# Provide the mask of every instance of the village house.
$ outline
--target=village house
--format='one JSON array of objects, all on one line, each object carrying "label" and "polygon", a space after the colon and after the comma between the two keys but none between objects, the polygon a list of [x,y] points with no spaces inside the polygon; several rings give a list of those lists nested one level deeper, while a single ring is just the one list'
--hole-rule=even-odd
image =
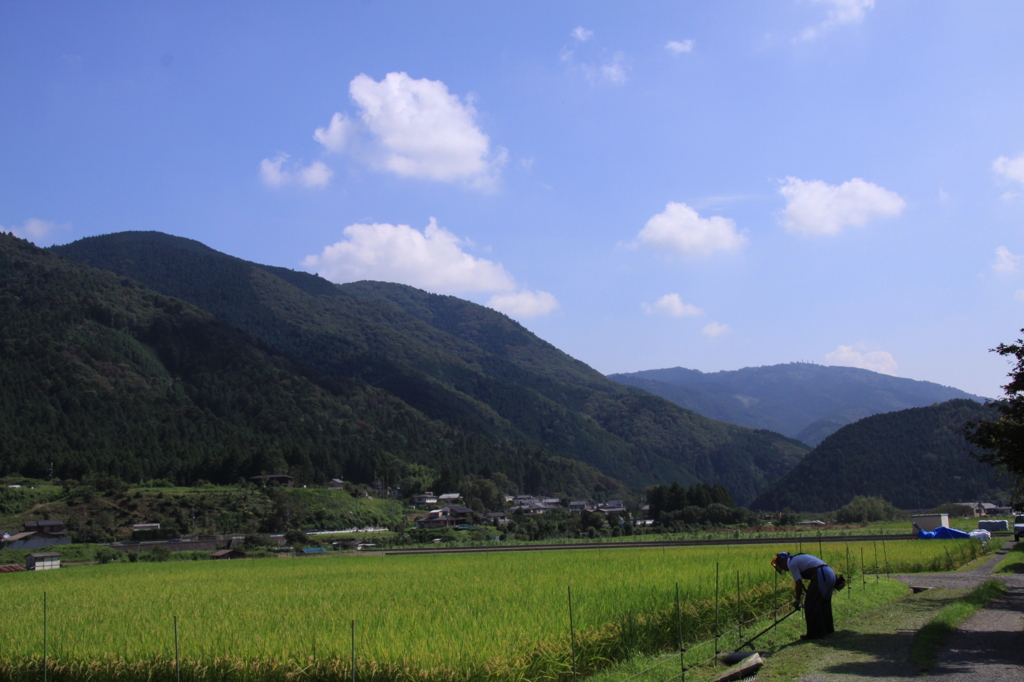
[{"label": "village house", "polygon": [[433,492],[426,492],[412,497],[412,506],[419,508],[423,508],[438,503],[438,498]]},{"label": "village house", "polygon": [[249,480],[260,484],[265,487],[269,484],[283,485],[287,487],[292,487],[294,483],[294,478],[290,476],[282,474],[269,474],[250,477]]},{"label": "village house", "polygon": [[533,515],[543,514],[557,507],[546,503],[532,496],[516,496],[515,503],[508,511],[513,514],[519,513]]},{"label": "village house", "polygon": [[496,526],[502,526],[508,524],[508,516],[503,512],[486,513],[484,516],[486,523]]},{"label": "village house", "polygon": [[999,507],[995,504],[980,502],[959,502],[955,505],[966,507],[970,509],[975,517],[994,515],[998,512]]},{"label": "village house", "polygon": [[450,505],[434,510],[423,517],[416,519],[417,528],[430,528],[453,527],[463,524],[468,524],[473,513],[473,510],[468,508],[455,505]]},{"label": "village house", "polygon": [[35,549],[53,545],[63,545],[71,543],[71,538],[67,535],[63,521],[58,520],[26,521],[21,532],[0,538],[0,549]]},{"label": "village house", "polygon": [[612,513],[623,514],[627,511],[622,500],[612,500],[605,502],[598,505],[598,511],[599,511],[607,515]]}]

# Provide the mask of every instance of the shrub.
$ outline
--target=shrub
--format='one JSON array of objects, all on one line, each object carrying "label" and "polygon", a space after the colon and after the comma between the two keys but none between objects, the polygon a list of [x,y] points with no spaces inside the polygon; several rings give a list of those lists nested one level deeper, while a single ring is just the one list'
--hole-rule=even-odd
[{"label": "shrub", "polygon": [[290,545],[296,547],[310,545],[312,543],[308,536],[301,530],[289,530],[284,535],[286,542]]},{"label": "shrub", "polygon": [[881,497],[872,497],[856,496],[846,505],[837,512],[836,518],[837,522],[842,524],[855,523],[866,523],[880,521],[896,520],[904,516],[903,512]]}]

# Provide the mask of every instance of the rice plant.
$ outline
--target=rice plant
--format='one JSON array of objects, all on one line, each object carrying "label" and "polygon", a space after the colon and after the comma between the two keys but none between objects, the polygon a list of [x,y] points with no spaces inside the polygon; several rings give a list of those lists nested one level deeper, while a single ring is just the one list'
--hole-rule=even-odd
[{"label": "rice plant", "polygon": [[[174,615],[177,619],[182,679],[351,679],[353,654],[360,682],[402,679],[453,682],[477,680],[559,680],[598,669],[611,662],[676,646],[681,622],[685,641],[696,641],[773,608],[777,581],[767,562],[776,550],[797,551],[800,547],[765,545],[708,547],[591,549],[574,551],[392,556],[339,556],[320,558],[118,564],[4,576],[10,592],[19,594],[22,617],[3,619],[0,679],[38,679],[43,647],[42,597],[47,593],[47,679],[174,679]],[[962,541],[894,541],[883,547],[890,565],[930,570],[937,561],[949,569],[974,557]],[[862,548],[873,558],[872,543],[821,545],[821,556],[843,574],[860,575]],[[885,572],[885,565],[870,563],[867,572]],[[574,630],[570,633],[569,602],[571,594]],[[682,619],[676,612],[677,585]],[[802,548],[819,555],[818,545]]]}]

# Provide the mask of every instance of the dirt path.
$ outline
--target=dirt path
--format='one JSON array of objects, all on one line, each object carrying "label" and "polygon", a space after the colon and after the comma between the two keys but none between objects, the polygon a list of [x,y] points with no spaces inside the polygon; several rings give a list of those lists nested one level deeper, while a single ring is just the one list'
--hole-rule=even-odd
[{"label": "dirt path", "polygon": [[[1022,682],[1024,674],[1024,574],[991,574],[992,569],[1005,555],[1012,543],[974,570],[957,573],[902,575],[892,576],[912,587],[946,588],[926,591],[893,605],[856,624],[853,629],[841,629],[832,637],[818,645],[810,671],[799,677],[800,682],[850,682],[861,680],[896,682],[930,680],[945,682]],[[947,591],[973,588],[993,577],[1002,580],[1007,587],[1006,593],[989,607],[969,619],[953,636],[940,656],[938,665],[924,676],[909,663],[909,648],[916,632],[943,606],[956,600],[958,594]]]},{"label": "dirt path", "polygon": [[[996,682],[1020,682],[1024,677],[1024,587],[1008,585],[1006,593],[988,608],[978,613],[964,624],[950,640],[946,649],[940,654],[938,666],[927,675],[917,679],[938,680],[945,682],[961,682],[982,680]],[[1020,579],[1024,576],[1011,576]]]}]

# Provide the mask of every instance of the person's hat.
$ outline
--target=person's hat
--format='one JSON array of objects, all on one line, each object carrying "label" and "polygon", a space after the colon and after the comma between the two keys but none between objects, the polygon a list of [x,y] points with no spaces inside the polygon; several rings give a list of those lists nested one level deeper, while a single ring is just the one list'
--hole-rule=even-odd
[{"label": "person's hat", "polygon": [[771,562],[771,566],[776,570],[780,572],[784,569],[780,566],[781,560],[788,560],[789,556],[788,552],[779,552],[776,556],[772,557]]}]

